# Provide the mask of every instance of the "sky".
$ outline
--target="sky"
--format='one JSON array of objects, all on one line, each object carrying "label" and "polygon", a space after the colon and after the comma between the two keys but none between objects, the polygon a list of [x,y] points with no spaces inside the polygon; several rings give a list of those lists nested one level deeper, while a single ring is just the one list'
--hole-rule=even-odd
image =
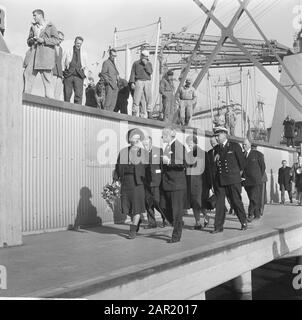
[{"label": "sky", "polygon": [[[91,69],[96,74],[101,65],[109,46],[113,44],[113,33],[115,28],[122,30],[154,23],[161,17],[162,21],[162,33],[179,32],[185,27],[187,31],[199,33],[206,17],[199,7],[191,0],[63,0],[0,0],[0,4],[7,8],[7,30],[5,36],[6,41],[12,53],[24,56],[27,49],[26,42],[30,24],[32,20],[32,11],[37,8],[43,9],[46,15],[46,19],[54,23],[58,29],[64,31],[65,37],[64,48],[72,46],[75,36],[80,35],[84,38],[84,43]],[[301,0],[251,0],[249,8],[255,19],[269,39],[275,39],[287,46],[292,47],[295,30],[294,23],[297,19],[297,8],[302,7]],[[257,71],[256,76],[256,91],[265,98],[267,106],[267,123],[271,119],[277,92],[267,80]],[[137,41],[141,39],[154,42],[156,38],[156,25],[148,28],[128,33],[118,33],[118,45],[122,45],[127,41]],[[238,6],[238,0],[219,0],[216,15],[226,24],[231,18]],[[235,35],[242,37],[260,39],[260,36],[244,15],[235,30]],[[118,67],[123,75],[125,71],[124,58],[119,54]],[[207,34],[218,35],[218,29],[211,23]],[[213,0],[205,0],[202,2],[210,8]],[[278,78],[279,76],[275,68],[268,69]],[[221,74],[225,74],[226,70],[221,70]]]}]

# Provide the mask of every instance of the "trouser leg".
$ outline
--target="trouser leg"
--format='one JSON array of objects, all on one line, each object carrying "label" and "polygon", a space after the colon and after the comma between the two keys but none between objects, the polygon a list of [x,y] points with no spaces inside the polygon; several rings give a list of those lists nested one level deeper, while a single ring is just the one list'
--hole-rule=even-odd
[{"label": "trouser leg", "polygon": [[248,216],[251,217],[259,217],[260,215],[261,202],[260,201],[260,185],[253,185],[255,186],[251,186],[245,187],[246,191],[248,195],[249,201]]},{"label": "trouser leg", "polygon": [[225,220],[225,198],[226,196],[225,187],[220,187],[219,185],[215,184],[215,189],[216,201],[216,205],[215,220],[214,224],[215,230],[223,229],[223,227]]},{"label": "trouser leg", "polygon": [[38,72],[34,70],[34,59],[35,55],[32,51],[27,65],[25,69],[23,74],[24,80],[24,92],[27,93],[31,94],[36,76]]},{"label": "trouser leg", "polygon": [[195,221],[197,225],[200,224],[201,216],[201,210],[195,209],[193,207],[193,212],[195,220]]},{"label": "trouser leg", "polygon": [[180,112],[180,119],[181,125],[183,125],[184,127],[185,123],[186,109],[185,101],[184,100],[180,100],[180,106],[179,104]]},{"label": "trouser leg", "polygon": [[242,188],[241,184],[237,184],[233,185],[227,186],[229,196],[231,200],[232,206],[241,224],[246,224],[247,220],[245,211],[242,200],[241,194]]},{"label": "trouser leg", "polygon": [[147,109],[146,101],[144,93],[142,93],[141,101],[140,102],[139,113],[139,117],[144,118],[148,118]]},{"label": "trouser leg", "polygon": [[192,115],[193,113],[193,101],[188,100],[187,102],[186,100],[186,106],[185,110],[186,110],[185,120],[185,124],[186,126],[190,126],[191,122]]},{"label": "trouser leg", "polygon": [[74,76],[74,103],[77,104],[82,104],[83,92],[83,86],[84,80],[78,77]]},{"label": "trouser leg", "polygon": [[171,201],[173,213],[173,219],[174,221],[173,226],[172,239],[175,240],[180,240],[182,234],[183,222],[183,217],[186,201],[186,190],[181,190],[177,191],[171,192]]},{"label": "trouser leg", "polygon": [[165,216],[167,221],[172,225],[174,224],[173,215],[172,205],[171,200],[171,192],[165,191],[164,191],[162,196],[161,203],[161,207],[165,209],[164,210]]},{"label": "trouser leg", "polygon": [[145,204],[146,202],[147,217],[149,225],[155,226],[156,225],[156,221],[154,207],[155,209],[154,202],[154,198],[152,193],[152,189],[148,187],[146,187],[145,192],[146,199]]},{"label": "trouser leg", "polygon": [[114,111],[116,106],[117,99],[118,93],[118,88],[113,89],[110,85],[107,85],[106,88],[106,95],[105,99],[104,110],[110,111]]},{"label": "trouser leg", "polygon": [[54,99],[62,101],[60,100],[62,100],[63,92],[63,83],[62,78],[54,76]]},{"label": "trouser leg", "polygon": [[71,96],[72,96],[73,88],[73,76],[71,76],[65,79],[64,80],[64,101],[69,102],[70,102]]},{"label": "trouser leg", "polygon": [[152,112],[153,111],[152,102],[152,84],[151,80],[149,81],[144,81],[144,92],[146,103],[146,108],[148,113]]},{"label": "trouser leg", "polygon": [[143,95],[143,85],[142,81],[136,81],[135,86],[134,94],[133,99],[133,106],[132,115],[138,117],[139,117],[139,113],[141,100]]},{"label": "trouser leg", "polygon": [[44,87],[45,93],[45,97],[50,98],[54,98],[54,94],[53,79],[53,75],[52,70],[44,70],[40,72],[41,74],[42,80]]},{"label": "trouser leg", "polygon": [[122,103],[119,108],[120,108],[121,115],[122,114],[128,114],[128,102],[126,101]]},{"label": "trouser leg", "polygon": [[168,111],[169,113],[168,108],[168,98],[165,96],[163,96],[162,99],[163,111],[162,109],[163,115],[163,121],[168,121],[169,116]]}]

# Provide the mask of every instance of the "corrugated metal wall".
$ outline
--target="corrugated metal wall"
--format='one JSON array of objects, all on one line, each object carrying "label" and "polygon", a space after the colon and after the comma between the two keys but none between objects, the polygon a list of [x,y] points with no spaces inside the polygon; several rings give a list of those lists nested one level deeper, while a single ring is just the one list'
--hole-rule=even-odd
[{"label": "corrugated metal wall", "polygon": [[[160,145],[161,129],[143,124],[133,124],[128,127],[118,119],[113,119],[87,114],[82,114],[74,111],[23,102],[23,180],[22,184],[23,197],[22,229],[24,233],[31,233],[62,229],[74,224],[76,219],[84,220],[86,224],[95,224],[97,215],[105,223],[116,221],[121,221],[126,218],[121,215],[119,205],[112,211],[101,197],[101,193],[105,184],[112,181],[112,175],[118,150],[126,145],[126,131],[134,127],[140,127],[152,134],[155,145]],[[266,158],[269,181],[268,186],[269,196],[274,187],[270,185],[270,180],[276,182],[276,171],[283,157],[287,156],[290,163],[293,157],[291,153],[284,151],[262,148]],[[103,165],[99,162],[111,156],[110,164]],[[204,148],[208,150],[208,140]]]},{"label": "corrugated metal wall", "polygon": [[[126,134],[127,130],[137,126],[124,124],[121,130],[120,120],[114,120],[87,115],[65,110],[61,110],[32,103],[23,103],[23,198],[22,229],[24,233],[40,232],[65,228],[74,224],[77,215],[86,215],[86,217],[79,217],[87,223],[95,224],[95,214],[105,223],[116,221],[121,221],[126,218],[120,214],[119,203],[114,214],[102,198],[101,193],[106,183],[111,182],[115,163],[121,140],[121,147],[126,146]],[[111,157],[111,163],[104,165],[99,162],[109,155],[103,152],[102,146],[106,148],[106,144],[110,147]],[[161,134],[161,129],[152,128],[153,132],[159,141]],[[105,135],[111,140],[101,141]],[[147,126],[139,126],[148,130]],[[84,196],[79,194],[84,190]],[[91,192],[91,198],[86,194]]]},{"label": "corrugated metal wall", "polygon": [[[99,128],[110,128],[117,132],[119,123],[104,119],[99,119],[75,113],[59,111],[49,108],[43,108],[32,105],[24,105],[23,111],[24,121],[23,160],[24,167],[23,174],[23,232],[29,232],[63,228],[75,222],[78,206],[80,202],[80,190],[86,186],[91,192],[91,204],[96,207],[98,214],[104,223],[113,220],[112,214],[100,196],[104,185],[112,180],[113,165],[102,168],[98,165],[96,156],[98,147],[97,134]],[[89,206],[89,197],[86,196],[86,206]]]}]

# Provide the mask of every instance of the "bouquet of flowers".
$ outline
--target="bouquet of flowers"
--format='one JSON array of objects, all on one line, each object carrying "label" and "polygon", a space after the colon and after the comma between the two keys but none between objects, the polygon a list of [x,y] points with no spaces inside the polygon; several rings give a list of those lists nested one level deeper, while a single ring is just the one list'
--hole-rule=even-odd
[{"label": "bouquet of flowers", "polygon": [[116,199],[120,198],[120,194],[121,186],[119,181],[115,181],[110,184],[108,183],[104,186],[102,194],[102,197],[111,208],[112,209],[113,209]]}]

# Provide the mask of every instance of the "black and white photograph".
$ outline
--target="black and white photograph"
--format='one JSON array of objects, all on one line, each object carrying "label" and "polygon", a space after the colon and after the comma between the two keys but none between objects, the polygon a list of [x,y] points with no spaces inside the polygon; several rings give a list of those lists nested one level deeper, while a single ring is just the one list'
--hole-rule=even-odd
[{"label": "black and white photograph", "polygon": [[98,300],[100,318],[187,317],[200,317],[203,313],[205,300],[302,300],[302,0],[0,0],[0,300]]}]

